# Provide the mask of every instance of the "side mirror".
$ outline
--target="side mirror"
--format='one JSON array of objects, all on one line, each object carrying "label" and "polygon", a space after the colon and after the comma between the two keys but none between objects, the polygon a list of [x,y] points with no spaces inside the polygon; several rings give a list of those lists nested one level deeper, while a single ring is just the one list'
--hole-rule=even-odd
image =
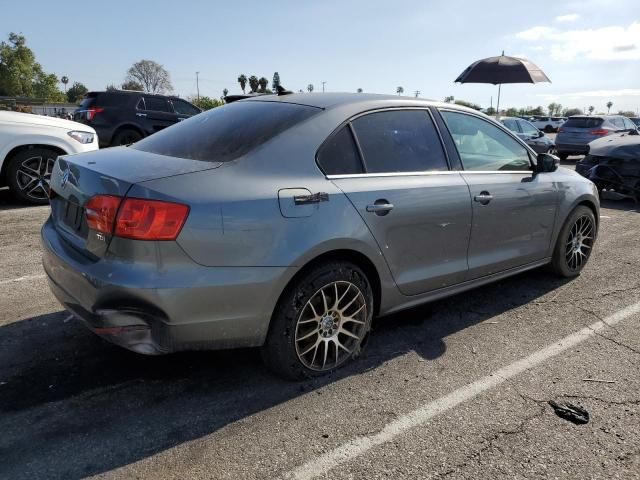
[{"label": "side mirror", "polygon": [[544,132],[539,130],[537,136],[537,138],[540,138],[544,136],[545,135]]},{"label": "side mirror", "polygon": [[544,173],[553,172],[557,170],[560,163],[560,159],[556,156],[548,153],[541,153],[537,155],[537,160],[536,173]]}]

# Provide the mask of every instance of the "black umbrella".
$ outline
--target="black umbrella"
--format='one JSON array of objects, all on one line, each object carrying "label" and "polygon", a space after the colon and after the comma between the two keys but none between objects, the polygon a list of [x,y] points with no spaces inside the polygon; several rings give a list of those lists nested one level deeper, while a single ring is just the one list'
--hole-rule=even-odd
[{"label": "black umbrella", "polygon": [[499,114],[499,108],[501,84],[510,83],[528,83],[551,82],[544,72],[536,65],[527,59],[505,56],[503,51],[502,56],[491,57],[479,60],[475,62],[465,69],[454,82],[461,83],[485,83],[499,85],[497,108],[496,110]]}]

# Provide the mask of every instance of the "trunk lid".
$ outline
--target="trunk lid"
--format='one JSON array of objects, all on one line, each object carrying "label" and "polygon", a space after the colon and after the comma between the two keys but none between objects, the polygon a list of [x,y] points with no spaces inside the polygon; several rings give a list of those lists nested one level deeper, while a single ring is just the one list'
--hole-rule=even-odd
[{"label": "trunk lid", "polygon": [[132,185],[140,182],[218,168],[221,162],[208,162],[170,157],[144,152],[126,147],[118,147],[79,155],[59,157],[53,169],[50,184],[52,192],[51,199],[52,221],[59,234],[78,251],[91,258],[97,259],[105,254],[111,240],[111,236],[96,232],[91,232],[87,226],[85,206],[90,198],[96,195],[109,195],[125,197]]}]

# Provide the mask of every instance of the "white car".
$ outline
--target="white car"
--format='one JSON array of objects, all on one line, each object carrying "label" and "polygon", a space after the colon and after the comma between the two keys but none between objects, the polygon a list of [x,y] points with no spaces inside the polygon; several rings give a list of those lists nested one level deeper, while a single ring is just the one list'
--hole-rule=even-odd
[{"label": "white car", "polygon": [[58,155],[81,153],[98,149],[98,138],[94,129],[84,124],[62,119],[31,114],[6,111],[0,111],[0,186],[8,186],[18,199],[35,204],[47,204],[49,184],[52,168]]},{"label": "white car", "polygon": [[549,133],[556,132],[558,129],[567,119],[566,117],[555,117],[536,116],[529,119],[529,120],[535,127],[544,132]]}]

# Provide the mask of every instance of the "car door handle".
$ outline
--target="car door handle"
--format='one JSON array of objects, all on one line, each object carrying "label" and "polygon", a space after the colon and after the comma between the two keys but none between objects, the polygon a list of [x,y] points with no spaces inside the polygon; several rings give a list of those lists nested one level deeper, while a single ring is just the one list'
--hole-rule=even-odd
[{"label": "car door handle", "polygon": [[145,113],[136,113],[136,116],[141,117],[147,117],[147,114]]},{"label": "car door handle", "polygon": [[474,201],[478,202],[483,205],[487,205],[493,198],[493,197],[490,193],[486,191],[482,191],[479,195],[474,196]]},{"label": "car door handle", "polygon": [[379,200],[374,203],[366,206],[366,211],[374,213],[377,215],[382,216],[386,215],[394,208],[393,204],[389,203],[385,200]]}]

